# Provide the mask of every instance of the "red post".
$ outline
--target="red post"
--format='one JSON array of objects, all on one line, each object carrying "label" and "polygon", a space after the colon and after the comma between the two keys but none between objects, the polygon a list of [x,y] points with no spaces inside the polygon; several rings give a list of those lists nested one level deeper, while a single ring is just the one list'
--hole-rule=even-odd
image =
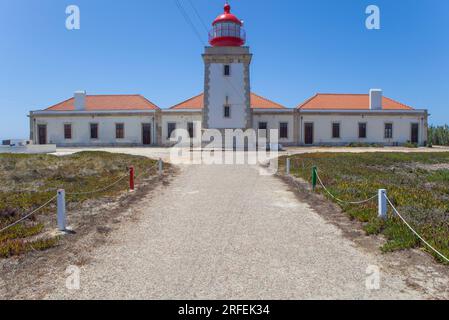
[{"label": "red post", "polygon": [[134,167],[131,166],[129,169],[130,169],[130,191],[134,191],[135,187],[134,182],[135,175],[134,174]]}]

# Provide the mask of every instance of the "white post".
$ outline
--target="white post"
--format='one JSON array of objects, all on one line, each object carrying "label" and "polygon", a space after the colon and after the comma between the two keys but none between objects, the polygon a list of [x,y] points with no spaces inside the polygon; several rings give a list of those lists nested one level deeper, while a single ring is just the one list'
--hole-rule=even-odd
[{"label": "white post", "polygon": [[291,159],[289,158],[287,158],[286,163],[286,174],[289,175],[290,175],[291,165]]},{"label": "white post", "polygon": [[387,191],[384,189],[379,189],[378,194],[378,216],[380,219],[387,220]]},{"label": "white post", "polygon": [[66,231],[66,213],[65,194],[65,190],[62,189],[57,191],[57,219],[58,227],[59,231]]},{"label": "white post", "polygon": [[163,173],[163,163],[162,159],[159,159],[158,166],[158,171],[159,175],[162,175]]}]

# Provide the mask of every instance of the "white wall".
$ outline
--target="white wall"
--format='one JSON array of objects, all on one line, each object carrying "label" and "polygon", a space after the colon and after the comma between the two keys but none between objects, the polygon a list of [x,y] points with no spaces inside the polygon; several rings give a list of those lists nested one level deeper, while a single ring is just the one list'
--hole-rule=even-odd
[{"label": "white wall", "polygon": [[[300,143],[304,144],[304,123],[309,122],[314,123],[314,144],[322,144],[337,145],[346,144],[352,142],[375,143],[380,143],[390,145],[396,143],[402,144],[411,140],[411,123],[419,123],[419,143],[422,144],[427,140],[427,135],[425,126],[424,115],[391,115],[387,114],[383,115],[329,115],[323,114],[309,115],[302,113],[300,117]],[[367,139],[360,139],[358,135],[358,124],[363,122],[367,123]],[[385,139],[384,134],[384,127],[385,123],[393,123],[393,139]],[[340,122],[340,139],[332,139],[332,122]]]},{"label": "white wall", "polygon": [[[244,63],[236,63],[230,64],[231,67],[230,76],[224,76],[224,64],[220,63],[212,63],[210,66],[210,80],[209,84],[210,88],[209,93],[209,122],[208,124],[210,129],[242,129],[246,128],[246,114],[245,95],[244,72]],[[228,102],[231,107],[231,118],[224,118],[224,110],[223,108],[226,102],[226,96],[228,96]]]},{"label": "white wall", "polygon": [[279,143],[286,145],[294,143],[294,114],[281,114],[277,115],[269,114],[253,114],[253,129],[258,130],[260,122],[267,122],[268,130],[275,129],[280,130],[280,122],[288,122],[288,139],[279,139]]},{"label": "white wall", "polygon": [[[42,124],[47,125],[47,143],[62,146],[110,145],[140,145],[143,143],[142,138],[142,123],[150,123],[152,126],[152,142],[155,143],[155,133],[153,119],[154,115],[134,115],[130,116],[118,115],[116,116],[85,116],[49,117],[35,116],[33,123],[34,127],[34,142],[37,143],[37,125]],[[90,139],[90,123],[98,123],[98,139]],[[124,139],[116,139],[116,123],[124,123]],[[72,139],[68,140],[64,139],[64,124],[72,124]]]},{"label": "white wall", "polygon": [[196,143],[201,143],[201,136],[202,116],[202,112],[187,114],[178,114],[174,113],[170,114],[163,114],[161,124],[162,122],[162,135],[161,139],[164,146],[169,146],[175,144],[168,139],[168,123],[176,123],[176,128],[181,129],[188,130],[188,123],[193,121],[194,125],[194,129],[196,130],[195,135],[195,139],[192,140]]},{"label": "white wall", "polygon": [[8,146],[0,146],[0,154],[3,153],[24,154],[42,154],[55,153],[56,151],[56,145],[27,145],[25,146],[12,147]]}]

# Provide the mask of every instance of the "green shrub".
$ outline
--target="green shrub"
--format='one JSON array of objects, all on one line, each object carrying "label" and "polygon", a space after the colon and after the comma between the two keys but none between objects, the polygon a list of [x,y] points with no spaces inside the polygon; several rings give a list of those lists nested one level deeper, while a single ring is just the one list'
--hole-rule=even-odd
[{"label": "green shrub", "polygon": [[437,145],[444,146],[449,146],[449,128],[448,124],[443,126],[430,126],[428,130],[428,145],[431,146]]},{"label": "green shrub", "polygon": [[419,147],[417,143],[412,143],[409,141],[407,142],[403,145],[403,146],[407,148],[417,148]]}]

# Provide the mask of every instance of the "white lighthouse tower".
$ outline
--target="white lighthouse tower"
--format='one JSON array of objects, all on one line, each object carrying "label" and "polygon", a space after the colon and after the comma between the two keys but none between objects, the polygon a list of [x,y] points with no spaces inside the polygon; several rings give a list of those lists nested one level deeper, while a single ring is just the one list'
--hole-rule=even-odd
[{"label": "white lighthouse tower", "polygon": [[243,26],[243,22],[231,13],[231,7],[227,2],[224,7],[224,13],[217,17],[212,24],[213,28],[210,32],[209,37],[210,47],[206,47],[203,56],[205,67],[203,129],[240,129],[244,130],[252,128],[252,120],[250,96],[250,66],[252,55],[249,50],[249,48],[244,46],[246,40],[246,36]]}]

